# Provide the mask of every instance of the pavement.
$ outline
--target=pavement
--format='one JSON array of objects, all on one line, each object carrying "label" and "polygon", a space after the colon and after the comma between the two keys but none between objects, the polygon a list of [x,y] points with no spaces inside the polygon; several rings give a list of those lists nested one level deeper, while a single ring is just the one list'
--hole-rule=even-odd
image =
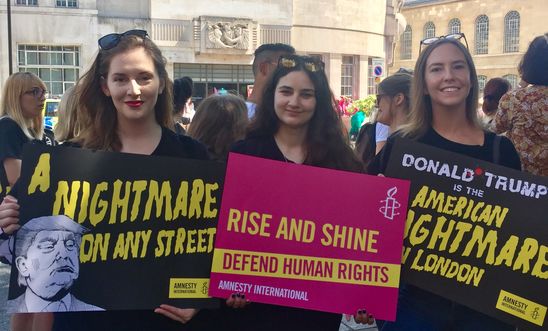
[{"label": "pavement", "polygon": [[9,284],[10,266],[0,263],[0,330],[9,330],[9,316],[6,312],[6,303],[8,295]]}]

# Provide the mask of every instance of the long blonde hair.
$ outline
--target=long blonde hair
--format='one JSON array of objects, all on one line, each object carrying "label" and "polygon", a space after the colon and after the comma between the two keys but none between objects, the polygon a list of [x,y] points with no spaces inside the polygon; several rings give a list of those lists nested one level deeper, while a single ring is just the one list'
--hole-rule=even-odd
[{"label": "long blonde hair", "polygon": [[78,120],[77,106],[78,100],[77,89],[73,86],[63,94],[58,107],[58,113],[59,119],[57,124],[54,129],[55,139],[60,142],[68,141],[77,136],[80,130],[80,124]]},{"label": "long blonde hair", "polygon": [[6,81],[3,90],[0,108],[0,116],[8,116],[17,123],[26,136],[30,139],[42,139],[44,129],[43,114],[31,119],[25,118],[23,114],[23,110],[21,106],[21,98],[23,94],[35,87],[46,89],[46,85],[39,77],[32,73],[28,72],[19,72],[11,75]]},{"label": "long blonde hair", "polygon": [[429,96],[426,92],[426,83],[425,79],[426,65],[428,59],[433,50],[442,45],[447,44],[451,44],[457,47],[463,54],[467,63],[470,73],[470,78],[471,88],[466,99],[466,119],[473,125],[479,128],[481,127],[477,114],[478,96],[479,87],[477,78],[477,74],[473,60],[468,50],[463,44],[453,39],[441,38],[422,51],[416,62],[411,89],[411,109],[408,123],[400,127],[403,136],[413,139],[418,138],[425,134],[428,129],[432,124],[433,116],[432,104]]}]

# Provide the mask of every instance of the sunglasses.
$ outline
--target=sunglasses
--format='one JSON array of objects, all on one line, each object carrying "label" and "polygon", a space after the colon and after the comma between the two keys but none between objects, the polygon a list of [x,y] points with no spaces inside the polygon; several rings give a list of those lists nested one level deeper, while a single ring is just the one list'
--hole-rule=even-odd
[{"label": "sunglasses", "polygon": [[450,34],[442,36],[427,38],[424,39],[420,41],[420,45],[419,54],[422,50],[422,46],[425,45],[429,45],[441,39],[450,39],[457,40],[464,39],[467,50],[469,48],[468,45],[467,40],[464,33],[452,33],[454,34]]},{"label": "sunglasses", "polygon": [[44,95],[48,93],[48,91],[39,87],[35,87],[23,93],[26,94],[32,94],[35,98],[39,99],[43,97]]},{"label": "sunglasses", "polygon": [[109,34],[102,37],[98,40],[99,47],[103,50],[108,50],[113,48],[117,46],[122,38],[126,36],[137,36],[143,39],[149,36],[146,30],[130,30],[121,34],[115,33]]},{"label": "sunglasses", "polygon": [[305,56],[292,55],[288,56],[281,56],[278,61],[278,67],[289,68],[294,68],[299,66],[310,72],[317,72],[324,69],[325,65],[321,60],[315,57]]}]

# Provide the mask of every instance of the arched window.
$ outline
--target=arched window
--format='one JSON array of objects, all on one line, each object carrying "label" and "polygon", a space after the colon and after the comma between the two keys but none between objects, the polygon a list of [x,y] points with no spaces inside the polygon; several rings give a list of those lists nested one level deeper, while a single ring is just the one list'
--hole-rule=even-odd
[{"label": "arched window", "polygon": [[412,33],[411,26],[407,24],[406,28],[401,37],[401,39],[400,58],[403,60],[411,59],[412,57]]},{"label": "arched window", "polygon": [[475,54],[488,54],[488,47],[489,25],[489,18],[485,15],[481,15],[476,18],[475,29]]},{"label": "arched window", "polygon": [[460,33],[461,31],[461,23],[459,19],[458,18],[454,18],[450,20],[448,26],[448,34],[453,34]]},{"label": "arched window", "polygon": [[505,16],[504,23],[505,24],[504,29],[504,44],[503,51],[504,53],[515,52],[519,52],[519,41],[520,19],[520,14],[516,11],[511,11]]},{"label": "arched window", "polygon": [[435,27],[434,23],[430,21],[431,22],[427,22],[424,26],[424,39],[429,38],[435,37],[436,36],[435,31]]},{"label": "arched window", "polygon": [[487,77],[484,75],[479,75],[477,76],[478,80],[479,88],[480,93],[482,93],[485,87],[486,81],[487,81]]},{"label": "arched window", "polygon": [[507,74],[509,75],[504,75],[503,78],[505,79],[511,84],[512,88],[513,89],[517,87],[518,87],[518,76],[514,74]]}]

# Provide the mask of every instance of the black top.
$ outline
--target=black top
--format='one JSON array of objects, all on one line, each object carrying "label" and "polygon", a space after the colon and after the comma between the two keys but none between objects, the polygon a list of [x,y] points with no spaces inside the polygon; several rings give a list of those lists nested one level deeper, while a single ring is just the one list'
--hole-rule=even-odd
[{"label": "black top", "polygon": [[[484,145],[467,145],[458,143],[447,139],[438,134],[433,128],[429,128],[429,130],[421,137],[417,141],[434,147],[464,155],[481,160],[498,164],[512,169],[521,170],[521,164],[518,153],[509,139],[503,136],[498,136],[491,132],[484,132]],[[400,134],[396,133],[389,137],[385,146],[367,168],[368,174],[375,174],[384,173],[387,166],[394,140]]]},{"label": "black top", "polygon": [[9,185],[6,172],[4,166],[4,160],[8,158],[21,159],[23,145],[30,140],[24,133],[17,123],[7,116],[0,119],[0,197],[0,202],[6,193],[6,189]]},{"label": "black top", "polygon": [[[107,330],[128,331],[185,330],[213,330],[208,326],[208,316],[207,311],[201,312],[192,319],[189,323],[185,325],[153,312],[153,310],[134,310],[132,311],[81,312],[70,312],[56,313],[54,322],[53,331],[71,331],[75,330],[82,331],[100,331]],[[157,147],[151,155],[160,156],[165,156],[196,159],[209,159],[205,146],[189,137],[185,136],[181,136],[163,127],[161,139]],[[64,146],[78,147],[78,145],[72,143],[68,143]]]},{"label": "black top", "polygon": [[[231,328],[223,328],[223,330],[270,331],[292,331],[313,330],[338,331],[341,320],[341,314],[337,314],[317,311],[264,304],[252,303],[242,309],[226,309],[223,318]],[[284,157],[272,136],[260,137],[248,138],[235,144],[232,148],[232,152],[279,161],[292,162]]]},{"label": "black top", "polygon": [[286,159],[276,143],[273,136],[266,137],[259,137],[247,138],[236,143],[232,146],[231,151],[232,152],[273,160],[289,162],[293,163],[293,161]]},{"label": "black top", "polygon": [[[6,116],[1,118],[0,119],[0,203],[5,195],[6,189],[9,185],[3,164],[6,159],[10,158],[17,159],[21,159],[22,155],[23,146],[27,143],[31,141],[25,134],[19,125],[14,120]],[[49,145],[56,145],[50,130],[43,135],[42,143]]]}]

